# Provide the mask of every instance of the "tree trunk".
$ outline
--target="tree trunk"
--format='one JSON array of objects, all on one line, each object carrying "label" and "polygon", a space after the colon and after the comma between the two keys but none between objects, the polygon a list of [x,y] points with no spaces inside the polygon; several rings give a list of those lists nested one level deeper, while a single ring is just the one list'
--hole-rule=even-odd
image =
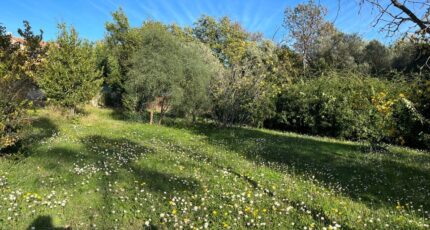
[{"label": "tree trunk", "polygon": [[160,117],[158,121],[158,125],[161,125],[162,120],[164,116],[164,112],[161,112],[160,115]]},{"label": "tree trunk", "polygon": [[192,123],[195,124],[196,122],[196,116],[193,112],[192,117]]},{"label": "tree trunk", "polygon": [[75,109],[76,108],[72,107],[70,109],[70,116],[73,116],[71,117],[75,116]]},{"label": "tree trunk", "polygon": [[153,120],[154,112],[151,108],[150,113],[150,125],[153,125]]}]

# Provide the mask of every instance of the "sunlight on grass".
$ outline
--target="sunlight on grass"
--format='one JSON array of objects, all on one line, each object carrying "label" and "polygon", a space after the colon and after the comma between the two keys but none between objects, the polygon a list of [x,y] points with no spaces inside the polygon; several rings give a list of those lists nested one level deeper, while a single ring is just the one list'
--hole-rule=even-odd
[{"label": "sunlight on grass", "polygon": [[47,110],[38,111],[33,135],[29,137],[34,142],[27,148],[28,156],[17,159],[0,158],[0,227],[9,229],[69,227],[76,229],[104,229],[116,227],[121,229],[162,228],[199,228],[234,229],[248,227],[261,227],[271,229],[371,229],[396,228],[409,229],[428,228],[430,215],[430,154],[394,147],[387,153],[361,153],[361,144],[255,129],[233,128],[223,129],[207,126],[179,127],[154,126],[112,119],[112,110],[88,108],[89,114],[74,120],[67,121]]}]

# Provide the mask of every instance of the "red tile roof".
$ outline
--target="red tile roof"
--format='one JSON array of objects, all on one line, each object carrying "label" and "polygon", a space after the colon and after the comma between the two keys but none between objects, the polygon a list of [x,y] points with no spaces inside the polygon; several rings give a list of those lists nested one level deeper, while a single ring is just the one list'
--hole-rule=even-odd
[{"label": "red tile roof", "polygon": [[[24,46],[25,42],[26,41],[22,38],[18,37],[11,37],[11,41],[13,45],[14,44],[18,43],[23,46]],[[42,41],[41,40],[40,45],[43,47],[47,45],[47,42]]]}]

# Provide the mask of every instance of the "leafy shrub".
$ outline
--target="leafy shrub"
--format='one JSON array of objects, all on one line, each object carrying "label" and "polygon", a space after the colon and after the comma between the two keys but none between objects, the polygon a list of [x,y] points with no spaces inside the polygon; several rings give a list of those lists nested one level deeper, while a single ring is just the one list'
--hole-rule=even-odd
[{"label": "leafy shrub", "polygon": [[392,120],[394,105],[398,99],[398,95],[405,92],[407,88],[402,82],[395,83],[374,78],[351,74],[332,73],[327,76],[307,80],[292,85],[278,98],[277,105],[277,117],[266,124],[272,128],[296,131],[296,132],[335,137],[354,140],[366,140],[372,143],[389,142],[393,140],[393,127],[397,124]]}]

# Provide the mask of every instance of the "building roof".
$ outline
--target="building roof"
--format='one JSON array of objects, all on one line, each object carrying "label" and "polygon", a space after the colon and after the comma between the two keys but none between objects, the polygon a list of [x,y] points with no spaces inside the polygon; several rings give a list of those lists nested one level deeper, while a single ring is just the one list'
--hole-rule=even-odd
[{"label": "building roof", "polygon": [[[12,44],[14,44],[18,43],[23,46],[25,45],[25,40],[23,38],[19,37],[13,37],[12,35],[11,40]],[[47,44],[47,42],[43,41],[41,41],[40,44],[40,46],[45,47]]]}]

